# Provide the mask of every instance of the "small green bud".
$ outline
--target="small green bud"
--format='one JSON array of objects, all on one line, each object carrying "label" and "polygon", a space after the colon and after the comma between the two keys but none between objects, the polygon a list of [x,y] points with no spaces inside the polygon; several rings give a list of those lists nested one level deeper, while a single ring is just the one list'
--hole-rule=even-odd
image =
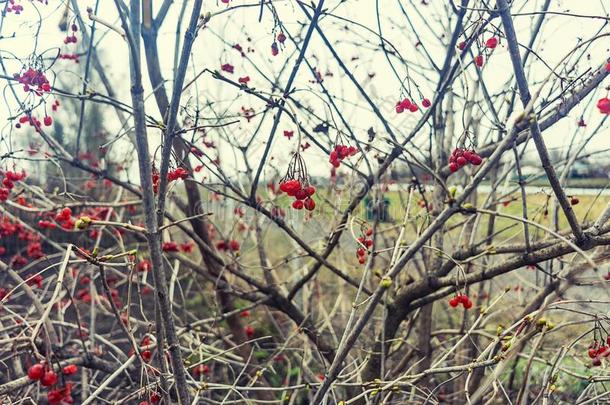
[{"label": "small green bud", "polygon": [[75,225],[75,229],[82,230],[84,230],[88,228],[92,221],[91,218],[87,217],[88,216],[83,216],[76,220]]},{"label": "small green bud", "polygon": [[386,277],[383,277],[380,284],[382,288],[386,289],[390,287],[392,285],[392,281],[390,277],[384,276]]},{"label": "small green bud", "polygon": [[455,186],[451,186],[449,189],[449,193],[452,198],[455,198],[457,191],[457,187]]}]

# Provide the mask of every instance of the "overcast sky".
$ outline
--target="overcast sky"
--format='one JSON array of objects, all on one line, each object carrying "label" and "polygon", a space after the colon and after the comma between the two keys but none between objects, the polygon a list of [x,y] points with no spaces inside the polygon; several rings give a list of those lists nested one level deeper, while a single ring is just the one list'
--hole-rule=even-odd
[{"label": "overcast sky", "polygon": [[[294,45],[288,40],[285,48],[274,58],[270,52],[274,19],[268,8],[264,9],[262,21],[258,21],[258,1],[231,0],[231,5],[253,5],[215,16],[197,38],[187,82],[204,68],[218,69],[223,62],[235,65],[234,80],[249,74],[252,86],[269,92],[270,86],[262,75],[272,78],[289,62],[279,79],[281,86],[285,84],[296,55]],[[349,31],[342,29],[347,23],[339,18],[328,16],[321,19],[320,25],[332,40],[338,52],[399,133],[406,135],[415,121],[415,115],[393,113],[394,104],[401,95],[400,80],[393,74],[373,32],[351,24]],[[22,1],[25,11],[19,16],[9,14],[4,18],[0,46],[3,57],[9,58],[11,53],[19,58],[61,46],[64,53],[82,49],[80,44],[66,48],[62,42],[65,35],[56,28],[64,9],[60,1],[50,0],[48,6]],[[553,66],[581,39],[588,39],[600,31],[608,33],[607,20],[549,15],[540,35],[528,74],[532,88],[549,74],[547,64]],[[333,77],[325,76],[324,83],[337,98],[337,103],[360,139],[366,139],[366,130],[372,126],[381,132],[382,126],[354,87],[341,71],[318,36],[314,35],[307,54],[307,59],[323,73],[331,72]],[[428,68],[427,60],[401,11],[398,0],[379,0],[383,37],[393,44],[408,62],[409,71],[425,96],[431,97],[438,76]],[[446,1],[429,0],[427,6],[413,0],[399,2],[411,18],[413,26],[436,64],[442,64],[448,30],[455,22],[446,20]],[[209,74],[203,74],[189,90],[182,100],[196,100],[203,105],[213,101],[214,114],[235,116],[242,105],[260,110],[264,107],[261,102],[213,79]],[[545,132],[545,139],[551,148],[563,148],[576,136],[576,143],[588,137],[602,117],[595,108],[595,101],[608,93],[601,87],[559,124]],[[121,100],[129,104],[127,44],[118,34],[100,26],[95,41]],[[375,0],[348,1],[342,4],[336,0],[327,0],[327,7],[337,16],[352,20],[373,31],[378,31]],[[502,91],[512,71],[505,43],[501,42],[482,72],[492,94]],[[176,26],[182,2],[175,1],[158,38],[165,79],[171,80]],[[608,17],[610,4],[600,0],[554,0],[551,11]],[[299,98],[314,108],[323,117],[328,109],[318,98],[319,88],[312,80],[311,72],[303,64],[295,84]],[[288,33],[293,35],[301,32],[305,18],[299,7],[291,1],[274,1],[278,16]],[[590,57],[581,58],[577,72],[571,72],[572,78],[588,69],[596,67],[610,56],[610,38],[605,36],[590,48]],[[279,163],[286,161],[296,143],[281,136],[282,129],[295,129],[285,116],[271,153]],[[71,61],[58,61],[54,67],[58,86],[71,82],[80,86],[81,79],[71,73],[74,67]],[[320,150],[312,147],[304,154],[314,174],[328,173],[329,166]],[[257,119],[248,125],[242,118],[240,123],[226,129],[237,142],[245,142],[258,124]],[[516,16],[517,33],[521,43],[528,43],[535,15]],[[610,134],[607,123],[590,143],[589,151],[610,148]],[[100,0],[99,16],[119,26],[116,11],[111,0]],[[463,96],[465,83],[470,91],[476,88],[474,69],[468,69],[455,92]],[[0,108],[1,121],[15,113],[16,103],[5,88],[3,94],[8,103]],[[512,13],[524,13],[539,10],[543,1],[517,1],[518,8]],[[221,157],[225,162],[240,166],[240,161],[227,146],[221,145]],[[261,131],[261,141],[251,153],[257,157],[269,132],[271,120],[267,119]],[[120,127],[115,114],[108,109],[105,116],[108,130],[119,131]],[[214,13],[227,8],[223,3],[205,0],[204,10]],[[243,59],[230,45],[236,43],[256,50]],[[39,19],[35,8],[41,13],[42,24],[37,49],[33,38]],[[15,59],[4,59],[9,72],[19,70],[20,62]],[[147,113],[158,117],[157,109],[151,96],[147,104]],[[400,77],[407,75],[407,68],[392,59]],[[133,153],[120,142],[114,153]],[[78,0],[82,12],[96,2]],[[578,130],[576,123],[582,114],[588,126]],[[300,116],[304,126],[311,128],[316,123]],[[4,139],[8,139],[10,127],[0,126]],[[484,117],[481,132],[492,124]],[[419,143],[427,139],[428,131],[422,131]],[[101,85],[94,81],[93,87],[103,93]],[[68,119],[66,110],[57,119]],[[212,111],[208,109],[203,115],[212,118]],[[183,28],[190,15],[189,4]],[[152,91],[146,78],[147,92]],[[379,148],[386,147],[380,138]],[[501,24],[498,18],[492,23]]]}]

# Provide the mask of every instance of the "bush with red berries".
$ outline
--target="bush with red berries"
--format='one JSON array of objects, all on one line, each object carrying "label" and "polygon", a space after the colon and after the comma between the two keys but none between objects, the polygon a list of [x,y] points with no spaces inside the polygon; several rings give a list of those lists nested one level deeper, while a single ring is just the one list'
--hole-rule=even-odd
[{"label": "bush with red berries", "polygon": [[452,152],[449,161],[449,168],[452,173],[456,172],[461,168],[469,164],[471,165],[478,166],[482,164],[482,159],[475,151],[471,149],[455,148]]}]

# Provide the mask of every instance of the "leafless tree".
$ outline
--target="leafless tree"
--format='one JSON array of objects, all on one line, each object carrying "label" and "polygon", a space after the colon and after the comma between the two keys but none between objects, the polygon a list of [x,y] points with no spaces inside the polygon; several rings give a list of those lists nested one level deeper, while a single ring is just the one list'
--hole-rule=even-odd
[{"label": "leafless tree", "polygon": [[0,147],[0,403],[129,403],[436,404],[599,404],[608,402],[610,211],[608,177],[573,178],[577,165],[607,165],[609,42],[609,10],[600,1],[570,9],[545,1],[266,1],[84,1],[0,0],[0,65],[4,100]]}]

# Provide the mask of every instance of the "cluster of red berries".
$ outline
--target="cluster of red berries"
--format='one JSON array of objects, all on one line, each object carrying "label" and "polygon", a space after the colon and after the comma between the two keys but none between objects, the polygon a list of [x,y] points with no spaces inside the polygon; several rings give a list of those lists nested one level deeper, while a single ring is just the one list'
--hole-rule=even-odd
[{"label": "cluster of red berries", "polygon": [[[396,113],[402,113],[405,111],[416,112],[419,108],[417,104],[406,98],[402,100],[401,100],[396,103],[395,109]],[[422,103],[425,107],[429,107],[430,103],[429,99],[424,99]]]},{"label": "cluster of red berries", "polygon": [[[21,181],[27,176],[24,170],[20,173],[13,171],[6,171],[2,180],[2,185],[0,188],[0,201],[6,201],[8,198],[11,190],[13,189],[16,182]],[[2,173],[0,170],[0,176]]]},{"label": "cluster of red berries", "polygon": [[71,26],[72,35],[69,35],[64,38],[64,44],[75,43],[77,43],[78,40],[75,34],[78,30],[78,29],[77,25],[73,23]]},{"label": "cluster of red berries", "polygon": [[[490,37],[482,44],[483,48],[487,50],[492,50],[496,48],[499,42],[498,37]],[[480,68],[484,65],[485,59],[484,54],[478,54],[475,58],[475,62],[476,66]],[[466,42],[461,42],[457,45],[460,50],[464,50],[466,46]]]},{"label": "cluster of red berries", "polygon": [[149,259],[144,259],[140,261],[139,261],[137,265],[136,266],[136,271],[141,272],[147,272],[151,270],[152,268],[152,264]]},{"label": "cluster of red berries", "polygon": [[45,220],[41,220],[38,222],[38,226],[42,229],[54,229],[57,227],[56,223],[49,221]]},{"label": "cluster of red berries", "polygon": [[149,396],[149,401],[147,400],[142,401],[138,404],[141,405],[154,405],[159,403],[161,399],[160,395],[157,393],[151,393]]},{"label": "cluster of red berries", "polygon": [[[40,241],[40,235],[25,228],[21,222],[13,222],[9,217],[2,217],[2,221],[0,223],[0,239],[13,236],[18,240],[26,242],[27,244],[25,251],[27,256],[32,259],[38,259],[44,256],[44,255]],[[28,259],[18,254],[12,256],[10,261],[12,266],[19,267],[26,265],[28,263]],[[7,253],[6,247],[0,245],[0,255],[3,255]],[[40,283],[42,283],[42,277],[33,276],[33,283],[38,284],[38,279],[40,279]]]},{"label": "cluster of red berries", "polygon": [[234,66],[228,63],[226,63],[221,65],[221,70],[227,73],[233,74],[234,72]]},{"label": "cluster of red berries", "polygon": [[15,3],[15,0],[9,0],[9,3],[6,8],[6,11],[10,13],[10,12],[14,12],[16,14],[14,15],[19,15],[23,10],[23,6]]},{"label": "cluster of red berries", "polygon": [[68,45],[69,44],[74,44],[78,42],[78,38],[76,38],[76,31],[78,31],[78,28],[75,23],[70,26],[70,30],[72,31],[72,35],[68,35],[68,36],[64,38],[64,44]]},{"label": "cluster of red berries", "polygon": [[[150,362],[152,358],[152,351],[148,349],[145,349],[141,351],[141,355],[142,359],[146,362]],[[140,348],[145,348],[151,344],[151,338],[147,335],[145,336],[144,336],[140,343]]]},{"label": "cluster of red berries", "polygon": [[235,252],[240,250],[240,244],[237,240],[233,239],[229,241],[223,240],[221,240],[216,243],[216,248],[221,251],[233,251]]},{"label": "cluster of red berries", "polygon": [[316,190],[314,186],[300,183],[301,181],[294,179],[287,179],[289,180],[282,181],[279,186],[280,191],[285,192],[289,196],[296,198],[292,203],[292,208],[299,210],[304,208],[309,211],[315,210],[315,201],[311,197],[315,194]]},{"label": "cluster of red berries", "polygon": [[[152,344],[152,341],[149,335],[145,335],[141,340],[139,346],[139,347],[144,350],[141,350],[140,355],[143,361],[149,363],[152,358],[152,351],[147,348]],[[135,353],[133,346],[128,353],[130,355],[128,356],[133,356]]]},{"label": "cluster of red berries", "polygon": [[373,229],[369,228],[363,231],[363,236],[357,238],[357,242],[361,245],[357,248],[356,253],[358,260],[359,264],[364,264],[366,261],[366,256],[370,253],[370,249],[373,245],[373,241],[371,237],[373,233]]},{"label": "cluster of red berries", "polygon": [[468,296],[464,294],[458,293],[457,295],[449,300],[449,304],[452,308],[456,308],[459,304],[462,304],[465,309],[469,309],[474,305]]},{"label": "cluster of red berries", "polygon": [[33,116],[27,114],[20,117],[17,124],[15,126],[17,129],[21,128],[22,124],[29,123],[38,133],[40,130],[43,122],[45,126],[51,126],[53,122],[53,118],[48,115],[44,117],[42,122],[37,118]]},{"label": "cluster of red berries", "polygon": [[209,366],[205,364],[200,364],[198,365],[192,369],[192,374],[194,378],[199,379],[202,375],[206,375],[209,374],[210,370]]},{"label": "cluster of red berries", "polygon": [[49,405],[56,405],[64,403],[71,404],[74,402],[71,394],[72,388],[72,384],[73,383],[69,382],[62,388],[55,389],[48,392],[47,397]]},{"label": "cluster of red berries", "polygon": [[604,358],[610,357],[610,336],[608,336],[606,340],[606,344],[602,342],[595,341],[589,346],[587,354],[592,360],[592,366],[601,366],[601,359]]},{"label": "cluster of red berries", "polygon": [[279,53],[278,41],[281,45],[285,42],[286,38],[285,33],[281,32],[276,36],[277,42],[274,41],[271,46],[271,50],[272,56],[277,56]]},{"label": "cluster of red berries", "polygon": [[67,53],[63,53],[59,55],[59,59],[66,60],[72,60],[76,63],[79,63],[79,55],[76,53],[71,54]]},{"label": "cluster of red berries", "polygon": [[169,242],[164,242],[162,245],[162,250],[165,252],[178,252],[180,251],[184,253],[188,253],[192,252],[193,245],[192,242],[188,242],[179,244],[177,242],[171,241],[167,241]]},{"label": "cluster of red berries", "polygon": [[356,155],[358,153],[358,149],[355,147],[342,144],[337,144],[334,148],[330,153],[329,157],[329,161],[333,167],[338,168],[340,165],[342,160],[349,157]]},{"label": "cluster of red berries", "polygon": [[[4,178],[2,180],[2,185],[0,188],[0,201],[7,201],[11,191],[15,186],[15,183],[24,179],[25,177],[25,172],[23,171],[20,173],[14,172],[9,170],[4,174]],[[2,173],[0,170],[0,176]]]},{"label": "cluster of red berries", "polygon": [[[39,381],[42,386],[49,387],[56,385],[58,381],[58,374],[45,364],[43,363],[38,363],[33,365],[28,369],[27,374],[29,379],[35,381]],[[51,404],[59,404],[63,402],[68,403],[73,403],[73,400],[71,396],[72,383],[67,383],[64,387],[51,390],[47,393],[48,403]],[[73,364],[63,367],[62,372],[66,377],[74,374],[78,371],[78,367]]]},{"label": "cluster of red berries", "polygon": [[27,285],[31,287],[35,286],[40,289],[42,288],[43,283],[43,279],[42,275],[38,274],[32,275],[34,276],[29,277],[25,280]]},{"label": "cluster of red berries", "polygon": [[189,174],[189,172],[185,169],[181,167],[179,167],[175,169],[168,172],[167,177],[168,182],[177,181],[175,180],[181,179],[183,180],[187,178]]},{"label": "cluster of red berries", "polygon": [[597,103],[597,107],[602,114],[610,115],[610,100],[607,96],[603,98],[599,99]]},{"label": "cluster of red berries", "polygon": [[23,85],[24,92],[34,91],[39,97],[44,92],[48,92],[52,89],[50,83],[44,73],[39,69],[35,69],[31,67],[21,74],[15,74],[14,77],[19,83]]},{"label": "cluster of red berries", "polygon": [[[188,178],[189,173],[185,168],[179,167],[175,169],[168,172],[167,177],[168,182],[176,181],[180,179],[184,180],[184,179]],[[159,172],[153,167],[152,179],[153,185],[153,189],[154,193],[157,193],[159,188],[160,176]]]},{"label": "cluster of red berries", "polygon": [[75,221],[72,216],[72,211],[69,207],[65,207],[56,214],[55,219],[57,222],[61,224],[62,228],[67,230],[71,230],[74,228],[75,222]]},{"label": "cluster of red berries", "polygon": [[467,164],[471,164],[477,166],[482,163],[482,158],[473,150],[469,150],[461,148],[455,148],[452,153],[449,159],[449,170],[453,173],[459,170],[459,169]]}]

